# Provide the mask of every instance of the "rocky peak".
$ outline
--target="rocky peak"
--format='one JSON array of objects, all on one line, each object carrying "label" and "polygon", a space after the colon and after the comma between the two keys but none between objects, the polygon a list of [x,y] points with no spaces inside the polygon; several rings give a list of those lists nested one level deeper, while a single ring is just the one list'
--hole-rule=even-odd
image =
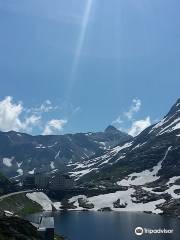
[{"label": "rocky peak", "polygon": [[178,99],[174,105],[173,105],[168,113],[163,119],[153,126],[149,133],[151,133],[155,136],[159,136],[164,134],[168,134],[174,132],[174,130],[179,137],[180,127],[180,99]]},{"label": "rocky peak", "polygon": [[167,115],[167,117],[170,117],[178,113],[179,116],[180,114],[180,97],[172,107]]},{"label": "rocky peak", "polygon": [[105,130],[106,134],[108,132],[119,132],[119,130],[115,127],[111,125],[109,125]]}]

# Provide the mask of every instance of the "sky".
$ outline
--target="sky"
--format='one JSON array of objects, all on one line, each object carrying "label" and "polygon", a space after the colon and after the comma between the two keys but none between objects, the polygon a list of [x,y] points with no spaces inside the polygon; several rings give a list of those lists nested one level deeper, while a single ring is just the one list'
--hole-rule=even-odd
[{"label": "sky", "polygon": [[180,81],[180,0],[114,0],[110,1],[102,0],[0,0],[0,131],[7,131],[12,130],[34,134],[58,134],[95,131],[103,131],[110,123],[134,136],[141,132],[146,127],[156,122],[164,116],[179,97]]}]

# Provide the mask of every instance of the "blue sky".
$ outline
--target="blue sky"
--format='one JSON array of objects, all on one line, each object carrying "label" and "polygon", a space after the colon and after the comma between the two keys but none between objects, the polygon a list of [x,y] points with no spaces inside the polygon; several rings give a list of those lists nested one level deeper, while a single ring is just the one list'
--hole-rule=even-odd
[{"label": "blue sky", "polygon": [[[30,0],[0,0],[0,129],[5,131],[10,129],[28,132],[35,134],[42,134],[95,131],[100,131],[113,122],[117,127],[132,133],[134,127],[139,123],[139,128],[144,127],[164,116],[172,105],[180,96],[179,92],[180,86],[180,14],[180,2],[176,0],[115,0],[111,1],[103,0]],[[126,114],[132,111],[132,115],[129,119]]]}]

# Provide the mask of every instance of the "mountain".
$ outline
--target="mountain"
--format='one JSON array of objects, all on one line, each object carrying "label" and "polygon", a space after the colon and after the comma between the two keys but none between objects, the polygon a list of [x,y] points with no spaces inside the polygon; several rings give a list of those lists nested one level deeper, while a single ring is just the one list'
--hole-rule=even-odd
[{"label": "mountain", "polygon": [[64,169],[68,163],[80,162],[88,158],[98,154],[103,154],[105,150],[106,150],[132,138],[132,137],[127,134],[122,132],[111,126],[109,126],[104,132],[100,132],[94,133],[90,132],[88,133],[82,133],[61,135],[39,136],[33,136],[23,133],[19,133],[14,131],[6,132],[0,132],[0,165],[1,171],[9,177],[13,177],[18,175],[22,175],[28,172],[33,175],[34,171],[42,168],[48,171],[52,171],[56,169]]},{"label": "mountain", "polygon": [[[130,179],[130,174],[135,174],[134,179],[140,179],[140,173],[146,170],[146,175],[152,175],[152,178],[161,181],[167,180],[172,177],[176,176],[180,176],[180,98],[173,106],[167,115],[159,122],[149,127],[136,137],[126,142],[106,151],[107,152],[97,157],[89,159],[89,161],[85,161],[80,164],[78,162],[74,165],[69,165],[71,175],[81,182],[91,181],[92,184],[102,183],[101,180],[106,179],[110,179],[112,183],[117,183],[125,178]],[[113,128],[108,128],[108,131],[113,130]]]},{"label": "mountain", "polygon": [[163,214],[180,218],[180,98],[173,106],[166,116],[162,120],[146,129],[136,137],[107,151],[103,154],[92,158],[87,161],[79,163],[78,162],[73,165],[69,164],[69,172],[81,186],[88,187],[99,193],[90,197],[88,193],[83,196],[75,196],[69,200],[77,209],[81,209],[82,205],[82,201],[96,210],[131,211],[144,211],[150,213]]},{"label": "mountain", "polygon": [[117,132],[119,131],[112,125],[109,125],[105,130],[104,132],[106,133]]}]

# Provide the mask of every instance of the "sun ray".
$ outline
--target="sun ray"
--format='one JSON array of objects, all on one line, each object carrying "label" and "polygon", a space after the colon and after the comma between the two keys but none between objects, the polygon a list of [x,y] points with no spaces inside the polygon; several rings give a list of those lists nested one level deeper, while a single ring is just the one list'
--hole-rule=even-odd
[{"label": "sun ray", "polygon": [[80,32],[78,39],[77,48],[76,46],[74,61],[73,59],[72,69],[70,75],[69,84],[67,94],[67,99],[69,98],[71,94],[75,83],[77,79],[77,73],[79,62],[81,55],[85,38],[87,30],[88,23],[92,8],[93,0],[87,0],[84,13],[83,18],[82,24]]}]

